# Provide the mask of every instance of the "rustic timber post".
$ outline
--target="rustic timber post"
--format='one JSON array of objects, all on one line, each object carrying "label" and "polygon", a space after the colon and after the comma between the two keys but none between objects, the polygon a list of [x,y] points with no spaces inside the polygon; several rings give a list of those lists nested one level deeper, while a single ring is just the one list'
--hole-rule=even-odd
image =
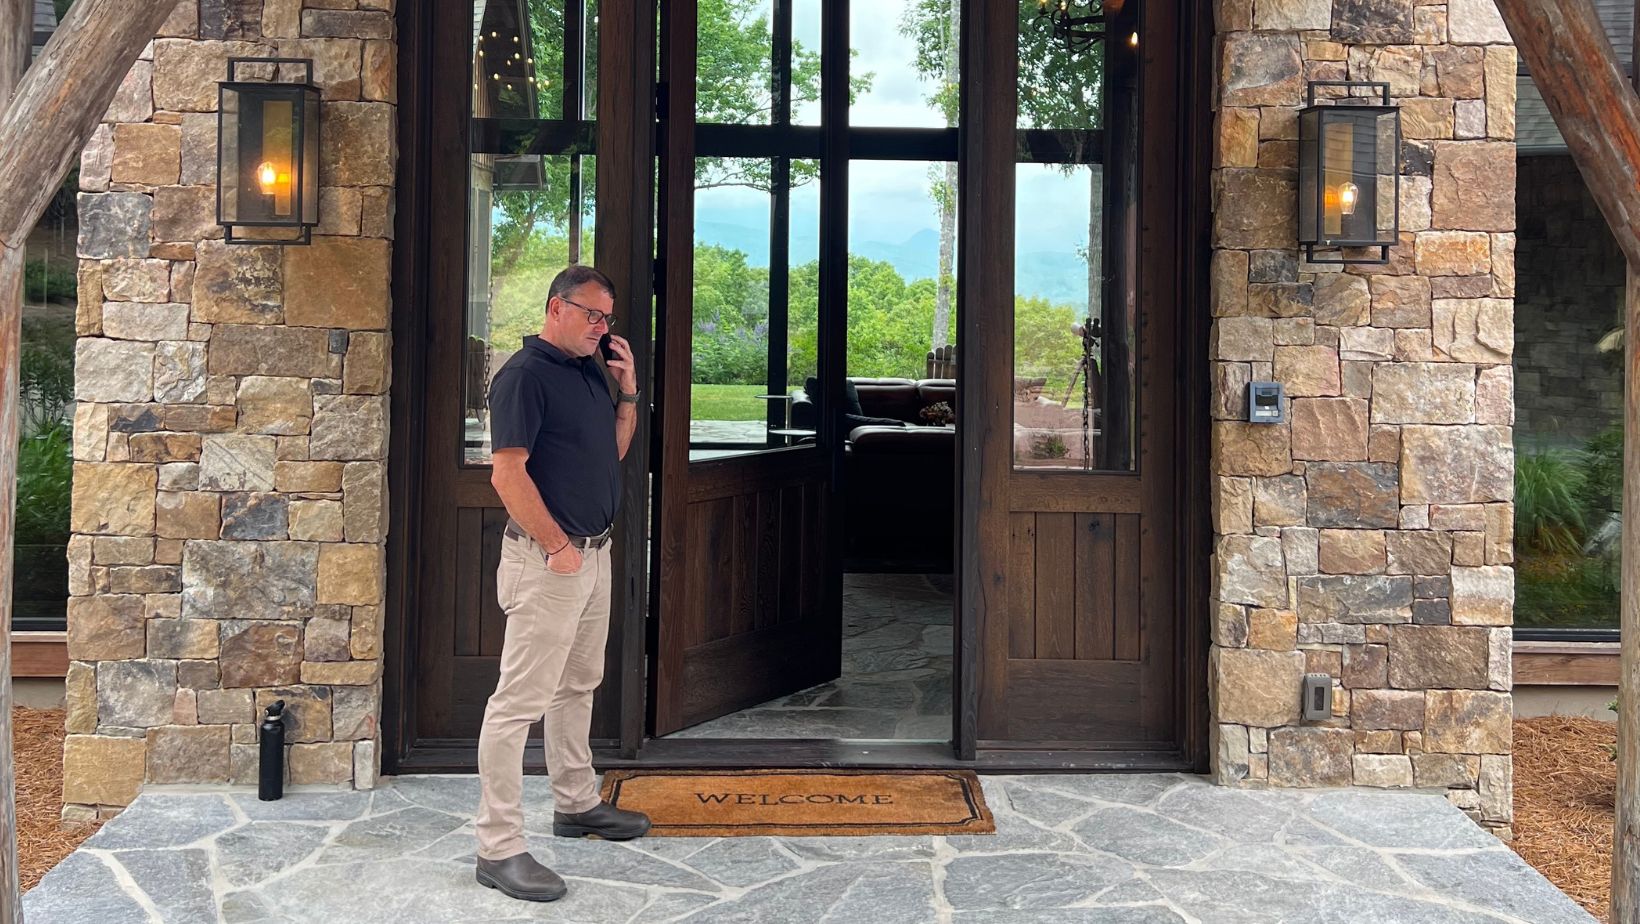
[{"label": "rustic timber post", "polygon": [[78,0],[33,66],[23,75],[31,51],[33,3],[28,0],[0,0],[0,152],[12,152],[0,158],[0,922],[22,921],[16,857],[10,678],[11,597],[19,417],[19,369],[24,248],[26,239],[113,98],[133,62],[177,5],[177,0]]},{"label": "rustic timber post", "polygon": [[1640,921],[1640,741],[1640,96],[1625,78],[1591,0],[1496,0],[1497,6],[1582,175],[1628,262],[1625,314],[1625,443],[1621,583],[1621,654],[1616,802],[1610,921]]},{"label": "rustic timber post", "polygon": [[[14,488],[4,492],[5,507],[0,513],[0,559],[6,563],[0,567],[0,922],[22,921],[17,864],[10,643]],[[20,344],[20,320],[23,295],[25,253],[20,241],[16,247],[0,248],[0,390],[0,396],[12,396],[9,402],[0,408],[0,440],[15,430]],[[29,0],[0,0],[0,111],[9,104],[28,67],[32,51],[33,3]],[[0,470],[8,470],[7,485],[15,475],[16,440],[14,434],[0,452]]]}]

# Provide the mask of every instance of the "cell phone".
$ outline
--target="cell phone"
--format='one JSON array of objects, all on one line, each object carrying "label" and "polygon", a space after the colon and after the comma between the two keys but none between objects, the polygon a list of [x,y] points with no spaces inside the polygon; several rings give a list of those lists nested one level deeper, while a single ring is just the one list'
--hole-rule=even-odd
[{"label": "cell phone", "polygon": [[617,354],[612,345],[611,334],[607,333],[600,338],[598,346],[601,353],[606,362],[617,359]]}]

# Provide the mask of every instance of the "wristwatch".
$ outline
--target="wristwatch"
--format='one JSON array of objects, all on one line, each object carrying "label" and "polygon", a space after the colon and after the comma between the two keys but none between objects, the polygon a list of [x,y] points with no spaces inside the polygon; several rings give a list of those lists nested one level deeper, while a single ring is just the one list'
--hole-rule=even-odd
[{"label": "wristwatch", "polygon": [[636,404],[640,401],[641,390],[630,394],[624,393],[618,393],[618,399],[620,402]]}]

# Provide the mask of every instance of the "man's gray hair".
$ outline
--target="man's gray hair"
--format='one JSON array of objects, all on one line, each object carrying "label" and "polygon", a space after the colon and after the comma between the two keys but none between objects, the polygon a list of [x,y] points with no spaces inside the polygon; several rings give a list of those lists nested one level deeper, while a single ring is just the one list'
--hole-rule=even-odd
[{"label": "man's gray hair", "polygon": [[615,296],[615,286],[606,274],[589,265],[572,264],[558,273],[549,286],[548,301],[554,298],[562,298],[586,284],[594,284],[601,288],[613,300]]}]

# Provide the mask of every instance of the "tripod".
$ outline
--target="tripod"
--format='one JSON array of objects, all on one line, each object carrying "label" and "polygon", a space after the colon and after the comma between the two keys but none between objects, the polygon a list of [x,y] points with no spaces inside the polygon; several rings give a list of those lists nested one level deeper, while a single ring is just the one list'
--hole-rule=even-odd
[{"label": "tripod", "polygon": [[1082,437],[1082,469],[1092,471],[1091,431],[1092,380],[1094,373],[1094,357],[1097,343],[1101,340],[1102,329],[1100,319],[1090,317],[1072,329],[1082,340],[1082,353],[1067,385],[1065,396],[1061,404],[1067,407],[1080,376],[1082,383],[1081,431]]}]

